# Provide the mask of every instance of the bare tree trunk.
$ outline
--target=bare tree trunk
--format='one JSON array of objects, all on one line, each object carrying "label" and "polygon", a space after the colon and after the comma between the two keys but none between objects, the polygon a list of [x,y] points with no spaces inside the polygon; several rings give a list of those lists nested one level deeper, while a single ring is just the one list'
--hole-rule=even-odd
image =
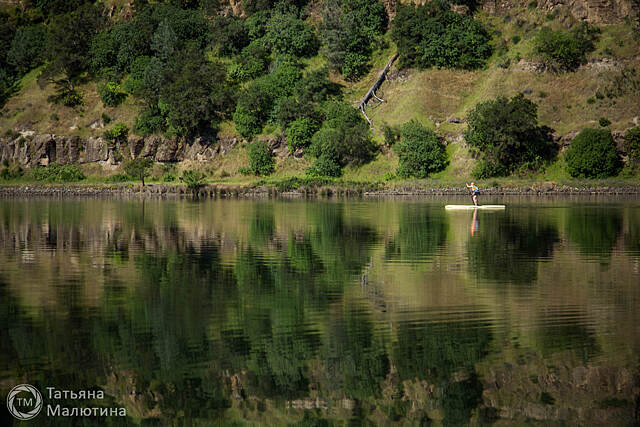
[{"label": "bare tree trunk", "polygon": [[361,100],[358,105],[358,109],[362,112],[365,118],[369,124],[371,128],[373,128],[373,124],[370,118],[366,114],[366,108],[368,101],[372,98],[374,98],[381,102],[384,102],[384,100],[378,97],[375,93],[379,88],[386,77],[386,75],[389,70],[398,56],[396,52],[389,60],[383,69],[378,75],[376,80],[372,86],[366,94]]}]

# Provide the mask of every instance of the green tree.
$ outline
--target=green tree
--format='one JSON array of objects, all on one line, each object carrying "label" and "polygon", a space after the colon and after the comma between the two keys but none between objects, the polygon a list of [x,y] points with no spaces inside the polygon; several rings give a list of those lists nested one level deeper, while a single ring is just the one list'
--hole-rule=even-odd
[{"label": "green tree", "polygon": [[475,21],[471,15],[463,16],[452,11],[449,2],[441,0],[435,0],[421,6],[399,6],[393,22],[392,38],[398,46],[399,60],[400,67],[410,67],[429,68],[434,66],[441,67],[465,69],[476,69],[482,66],[492,53],[490,44],[491,38],[481,23]]},{"label": "green tree", "polygon": [[616,146],[609,129],[596,129],[586,128],[581,131],[572,141],[565,154],[568,171],[572,177],[593,178],[604,178],[617,175],[622,167],[622,164]]},{"label": "green tree", "polygon": [[125,164],[124,169],[125,173],[130,176],[137,178],[141,180],[143,187],[145,184],[144,179],[150,175],[153,164],[153,160],[149,158],[143,158],[139,157],[131,160]]},{"label": "green tree", "polygon": [[168,70],[166,82],[161,88],[159,101],[162,108],[166,110],[167,123],[177,134],[186,136],[214,129],[227,112],[234,107],[234,99],[231,88],[226,82],[226,72],[224,67],[216,62],[209,62],[195,45],[190,44],[173,58]]},{"label": "green tree", "polygon": [[478,104],[468,115],[467,120],[468,126],[464,135],[467,142],[476,152],[479,156],[479,161],[473,173],[480,178],[495,176],[503,176],[513,172],[522,167],[535,168],[541,166],[543,162],[552,159],[557,153],[557,149],[550,136],[550,129],[544,126],[539,126],[537,120],[537,105],[520,94],[509,99],[505,97],[500,97],[494,100]]},{"label": "green tree", "polygon": [[[82,73],[87,70],[89,63],[89,52],[92,39],[104,24],[104,19],[101,9],[95,6],[88,4],[80,7],[71,13],[55,16],[48,26],[49,31],[47,47],[47,54],[48,64],[39,79],[41,84],[54,83],[59,91],[58,97],[50,98],[54,102],[59,99],[68,104],[65,100],[72,99],[75,93],[75,84]],[[63,77],[58,79],[59,74]]]},{"label": "green tree", "polygon": [[45,25],[32,25],[30,26],[22,27],[18,29],[11,43],[11,47],[7,54],[7,61],[14,66],[19,73],[25,73],[43,63],[45,56],[46,37],[47,35]]},{"label": "green tree", "polygon": [[318,42],[312,27],[307,24],[292,13],[286,13],[276,10],[271,15],[266,27],[265,41],[276,55],[291,55],[297,57],[309,57],[314,56],[317,52],[318,46]]},{"label": "green tree", "polygon": [[348,80],[356,80],[368,71],[370,58],[375,47],[382,44],[381,37],[386,30],[388,19],[384,5],[376,0],[329,0],[324,6],[320,32],[324,47],[323,51],[333,69],[338,70]]},{"label": "green tree", "polygon": [[399,131],[400,135],[400,140],[394,147],[399,159],[399,164],[397,174],[401,177],[405,177],[426,178],[432,173],[440,171],[444,169],[448,163],[447,158],[446,147],[435,134],[427,128],[416,121],[413,120],[401,126]]},{"label": "green tree", "polygon": [[168,20],[166,19],[160,23],[151,40],[151,48],[157,58],[161,60],[163,63],[167,63],[172,56],[175,50],[177,42],[177,37],[170,25]]}]

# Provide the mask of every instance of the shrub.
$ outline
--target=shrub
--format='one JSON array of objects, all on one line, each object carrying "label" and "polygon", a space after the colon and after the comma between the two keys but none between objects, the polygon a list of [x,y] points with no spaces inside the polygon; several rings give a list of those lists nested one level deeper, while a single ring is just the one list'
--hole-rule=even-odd
[{"label": "shrub", "polygon": [[640,166],[640,127],[635,127],[630,129],[625,133],[624,140],[624,147],[626,152],[628,156],[628,162],[631,167],[635,168]]},{"label": "shrub", "polygon": [[150,175],[153,164],[153,160],[150,158],[143,158],[139,157],[131,160],[125,164],[124,169],[125,173],[130,176],[141,180],[143,187],[145,184],[144,179]]},{"label": "shrub", "polygon": [[262,40],[253,42],[243,49],[241,53],[234,59],[229,71],[230,77],[236,81],[242,82],[254,79],[265,73],[269,63],[269,51],[265,48]]},{"label": "shrub", "polygon": [[118,83],[114,82],[108,82],[98,86],[98,93],[104,106],[115,107],[122,103],[126,97],[126,93],[122,92]]},{"label": "shrub", "polygon": [[608,127],[610,124],[611,126],[611,121],[606,118],[602,117],[599,120],[599,125],[602,127]]},{"label": "shrub", "polygon": [[609,130],[603,129],[594,129],[588,128],[582,130],[573,140],[566,152],[565,157],[569,173],[573,177],[598,178],[603,178],[617,175],[621,168],[621,162],[613,139]]},{"label": "shrub", "polygon": [[171,182],[175,181],[176,177],[172,173],[168,172],[167,172],[162,175],[162,181],[165,182]]},{"label": "shrub", "polygon": [[537,105],[530,100],[525,98],[523,94],[518,94],[512,98],[500,97],[494,100],[479,104],[468,114],[467,119],[468,126],[465,132],[465,138],[467,142],[479,156],[479,161],[473,173],[477,178],[486,178],[494,176],[504,176],[519,169],[525,164],[534,169],[542,166],[543,162],[554,158],[557,152],[557,148],[550,136],[550,129],[544,126],[538,126],[537,117]]},{"label": "shrub", "polygon": [[84,180],[85,176],[77,165],[68,165],[52,164],[45,167],[35,167],[30,171],[31,178],[37,181],[52,182],[72,182]]},{"label": "shrub", "polygon": [[49,102],[58,105],[62,105],[73,108],[84,104],[84,100],[82,96],[79,92],[72,88],[65,86],[58,86],[56,90],[55,94],[48,97],[47,100]]},{"label": "shrub", "polygon": [[275,161],[267,144],[261,141],[257,141],[249,145],[249,168],[254,175],[270,175],[275,169]]},{"label": "shrub", "polygon": [[117,183],[126,182],[130,180],[130,179],[129,175],[125,174],[115,174],[110,176],[105,179],[105,182],[110,183]]},{"label": "shrub", "polygon": [[313,137],[309,151],[318,158],[324,154],[329,155],[341,166],[349,164],[360,165],[373,159],[378,149],[371,136],[371,132],[367,123],[358,110],[343,102],[329,102],[325,108],[325,121],[320,129]]},{"label": "shrub", "polygon": [[447,164],[447,157],[446,148],[443,143],[439,140],[436,134],[416,121],[411,121],[401,126],[399,130],[400,140],[394,147],[399,159],[399,165],[397,171],[398,176],[405,178],[413,177],[418,178],[427,178],[429,174],[443,170]]},{"label": "shrub", "polygon": [[316,160],[306,171],[307,175],[321,177],[338,177],[342,175],[342,168],[338,161],[337,154],[334,152],[325,151]]},{"label": "shrub", "polygon": [[388,125],[387,123],[383,123],[382,127],[382,131],[385,143],[388,147],[392,147],[400,138],[400,131],[397,127]]},{"label": "shrub", "polygon": [[111,118],[107,114],[103,112],[101,115],[101,118],[104,124],[109,124],[111,122]]},{"label": "shrub", "polygon": [[7,180],[15,179],[21,177],[24,173],[23,168],[16,162],[10,162],[5,159],[2,163],[2,167],[0,167],[0,179]]},{"label": "shrub", "polygon": [[206,176],[203,172],[196,170],[184,170],[182,177],[183,182],[187,185],[187,188],[194,192],[196,191],[204,185],[206,181]]},{"label": "shrub", "polygon": [[571,31],[563,30],[554,31],[547,27],[544,27],[539,31],[534,40],[534,49],[542,58],[548,67],[556,71],[573,71],[586,61],[586,54],[594,50],[594,45],[593,40],[597,30],[585,23],[581,26]]},{"label": "shrub", "polygon": [[296,149],[304,147],[310,144],[312,138],[319,126],[307,117],[301,117],[292,122],[287,129],[287,140],[290,152],[293,153]]},{"label": "shrub", "polygon": [[157,107],[153,107],[145,110],[136,117],[134,123],[133,132],[137,135],[146,137],[152,134],[164,132],[166,129],[166,119]]},{"label": "shrub", "polygon": [[128,136],[129,130],[128,126],[123,123],[116,123],[112,129],[105,130],[103,135],[106,140],[112,143],[122,143],[126,142]]},{"label": "shrub", "polygon": [[399,60],[400,67],[411,67],[428,68],[432,66],[465,69],[475,69],[481,67],[489,57],[492,51],[490,44],[491,38],[485,28],[471,16],[463,16],[452,11],[448,2],[440,0],[434,0],[422,6],[413,7],[399,5],[397,14],[393,22],[392,38],[398,46]]}]

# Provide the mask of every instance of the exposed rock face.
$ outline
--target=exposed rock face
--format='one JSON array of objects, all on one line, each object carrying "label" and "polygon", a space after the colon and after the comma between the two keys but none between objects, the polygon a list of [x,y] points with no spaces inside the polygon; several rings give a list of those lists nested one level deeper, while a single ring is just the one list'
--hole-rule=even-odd
[{"label": "exposed rock face", "polygon": [[[624,22],[625,18],[638,12],[633,0],[537,0],[537,8],[550,12],[560,8],[567,8],[576,19],[583,20],[595,24],[614,24]],[[516,7],[520,7],[529,3],[529,1],[523,0],[480,0],[481,6],[484,10],[493,15],[504,16],[512,9]],[[399,0],[384,0],[387,10],[394,10]],[[465,8],[455,7],[456,12],[464,14],[466,12]],[[415,4],[425,4],[428,0],[411,0]]]},{"label": "exposed rock face", "polygon": [[[158,136],[152,136],[148,138],[131,137],[124,143],[112,144],[102,138],[80,138],[76,136],[65,136],[49,134],[27,135],[11,138],[0,138],[0,160],[15,161],[26,166],[48,165],[55,162],[60,164],[77,163],[99,163],[112,165],[138,157],[147,157],[159,162],[176,162],[185,160],[204,161],[213,159],[217,156],[227,154],[237,145],[238,141],[234,138],[210,142],[200,138],[190,141],[183,139],[168,139]],[[282,146],[281,142],[277,140],[277,146]]]},{"label": "exposed rock face", "polygon": [[568,8],[576,19],[583,20],[595,24],[613,24],[623,22],[627,16],[637,13],[633,1],[629,0],[538,0],[538,8],[551,12],[561,6]]}]

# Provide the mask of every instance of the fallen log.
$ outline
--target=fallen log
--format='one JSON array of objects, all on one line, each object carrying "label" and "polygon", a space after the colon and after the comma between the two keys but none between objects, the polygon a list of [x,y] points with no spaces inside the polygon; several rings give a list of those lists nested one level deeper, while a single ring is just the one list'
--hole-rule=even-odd
[{"label": "fallen log", "polygon": [[374,98],[381,102],[384,102],[384,100],[378,97],[375,92],[377,91],[382,83],[385,79],[387,73],[399,55],[396,52],[389,60],[383,69],[378,75],[377,79],[369,90],[366,94],[361,100],[358,105],[358,109],[360,110],[371,127],[373,129],[373,124],[369,117],[366,114],[366,108],[368,101],[372,98]]}]

